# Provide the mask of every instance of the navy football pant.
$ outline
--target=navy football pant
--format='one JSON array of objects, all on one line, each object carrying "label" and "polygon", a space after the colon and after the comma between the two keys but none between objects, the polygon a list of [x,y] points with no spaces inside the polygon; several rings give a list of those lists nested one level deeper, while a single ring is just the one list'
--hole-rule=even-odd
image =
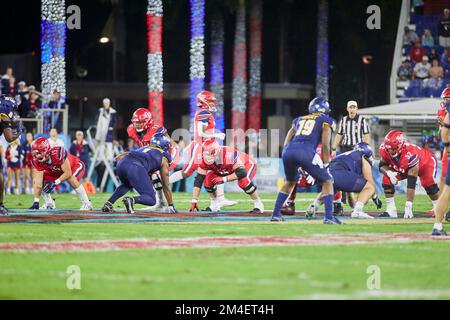
[{"label": "navy football pant", "polygon": [[334,191],[355,192],[359,193],[363,189],[367,182],[365,178],[353,172],[343,168],[330,167],[329,170],[333,178],[334,182]]},{"label": "navy football pant", "polygon": [[140,165],[129,158],[126,157],[120,161],[117,166],[117,173],[122,183],[114,192],[109,200],[112,204],[133,188],[141,195],[134,197],[136,203],[152,206],[156,203],[155,192],[149,175],[145,168]]}]

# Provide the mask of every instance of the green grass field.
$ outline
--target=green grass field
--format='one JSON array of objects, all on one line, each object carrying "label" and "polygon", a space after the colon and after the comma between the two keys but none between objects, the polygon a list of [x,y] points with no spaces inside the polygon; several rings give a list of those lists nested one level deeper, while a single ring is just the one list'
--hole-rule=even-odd
[{"label": "green grass field", "polygon": [[[68,242],[94,240],[157,239],[190,239],[198,237],[246,237],[265,236],[313,238],[321,240],[321,244],[293,245],[239,246],[195,248],[158,248],[94,251],[52,251],[44,252],[0,250],[0,299],[327,299],[450,299],[450,242],[427,239],[434,220],[430,218],[406,220],[401,219],[345,220],[345,225],[337,226],[323,225],[320,220],[308,221],[294,221],[282,223],[259,222],[121,223],[6,224],[0,224],[0,243]],[[380,234],[410,234],[423,236],[416,241],[352,243],[351,238],[366,233],[368,240]],[[80,267],[81,290],[67,289],[67,268],[73,265]],[[55,195],[58,209],[72,209],[80,207],[75,194]],[[27,208],[32,200],[30,196],[7,196],[6,205],[11,208]],[[380,290],[369,290],[368,283],[370,266],[376,266],[380,273]],[[252,206],[245,195],[231,193],[229,197],[242,202],[232,209],[249,210]],[[189,208],[190,194],[175,194],[175,204],[180,211]],[[425,212],[432,206],[426,196],[416,196],[415,212]],[[305,209],[315,194],[298,195],[297,210]],[[109,195],[99,194],[92,197],[93,204],[98,209]],[[271,210],[276,195],[262,195],[267,210]],[[340,236],[349,239],[348,243],[324,243],[325,239]],[[405,199],[399,195],[396,207],[402,212]],[[200,207],[205,207],[208,203],[204,194]],[[376,211],[371,203],[366,211]]]}]

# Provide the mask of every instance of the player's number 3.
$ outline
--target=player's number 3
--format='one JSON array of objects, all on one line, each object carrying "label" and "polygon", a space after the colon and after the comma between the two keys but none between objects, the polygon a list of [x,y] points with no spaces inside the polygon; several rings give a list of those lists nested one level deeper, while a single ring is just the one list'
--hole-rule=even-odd
[{"label": "player's number 3", "polygon": [[314,128],[316,120],[306,119],[304,119],[299,122],[299,125],[296,135],[302,135],[307,136],[311,134]]}]

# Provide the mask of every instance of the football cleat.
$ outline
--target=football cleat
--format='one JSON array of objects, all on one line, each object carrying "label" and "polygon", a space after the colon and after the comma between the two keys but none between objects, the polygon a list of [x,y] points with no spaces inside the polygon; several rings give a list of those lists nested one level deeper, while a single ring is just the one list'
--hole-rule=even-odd
[{"label": "football cleat", "polygon": [[124,197],[122,201],[123,202],[126,209],[128,213],[132,214],[135,213],[133,205],[134,205],[134,198],[130,197]]},{"label": "football cleat", "polygon": [[336,216],[343,216],[344,214],[343,206],[341,202],[337,202],[339,203],[333,203],[333,214]]},{"label": "football cleat", "polygon": [[255,208],[250,211],[249,213],[260,214],[264,212],[262,211],[258,208],[255,207]]},{"label": "football cleat", "polygon": [[227,207],[236,205],[239,202],[231,200],[225,198],[218,201],[220,201],[220,206],[223,207]]},{"label": "football cleat", "polygon": [[324,219],[323,224],[334,224],[339,225],[343,223],[337,218],[333,216],[334,217],[330,219],[326,218]]},{"label": "football cleat", "polygon": [[286,204],[286,205],[282,207],[280,211],[282,215],[295,215],[295,203],[291,202],[293,203]]},{"label": "football cleat", "polygon": [[439,230],[434,228],[432,231],[432,234],[430,235],[435,236],[448,236],[446,232],[442,229],[443,230]]},{"label": "football cleat", "polygon": [[48,203],[43,203],[45,204],[38,209],[40,210],[55,210],[56,208],[55,202],[53,201]]},{"label": "football cleat", "polygon": [[388,217],[395,218],[399,217],[397,215],[397,213],[394,213],[390,214],[386,211],[378,215],[378,217]]},{"label": "football cleat", "polygon": [[373,219],[375,218],[361,211],[357,212],[359,211],[353,211],[351,215],[352,218],[363,219]]},{"label": "football cleat", "polygon": [[8,215],[8,211],[3,204],[4,203],[0,204],[0,215]]},{"label": "football cleat", "polygon": [[314,218],[317,212],[317,208],[313,205],[315,204],[311,204],[306,211],[305,216],[309,219]]},{"label": "football cleat", "polygon": [[114,212],[113,204],[111,202],[107,201],[107,203],[106,201],[102,208],[102,212],[106,213],[110,213]]},{"label": "football cleat", "polygon": [[81,207],[80,206],[80,211],[92,211],[93,209],[92,205],[89,201],[89,203],[83,203]]},{"label": "football cleat", "polygon": [[280,215],[274,215],[272,216],[270,221],[273,222],[283,222],[286,220]]}]

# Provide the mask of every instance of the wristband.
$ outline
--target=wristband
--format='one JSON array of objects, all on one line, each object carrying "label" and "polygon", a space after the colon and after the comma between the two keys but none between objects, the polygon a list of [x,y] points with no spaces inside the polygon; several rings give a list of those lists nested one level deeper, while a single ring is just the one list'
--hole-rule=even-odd
[{"label": "wristband", "polygon": [[223,182],[226,183],[227,181],[227,177],[225,176],[223,177],[221,178],[223,178]]},{"label": "wristband", "polygon": [[332,151],[336,151],[336,148],[331,148]]},{"label": "wristband", "polygon": [[55,181],[55,185],[59,185],[61,183],[60,179],[56,179]]},{"label": "wristband", "polygon": [[450,142],[447,142],[443,143],[443,146],[446,147],[450,147]]}]

